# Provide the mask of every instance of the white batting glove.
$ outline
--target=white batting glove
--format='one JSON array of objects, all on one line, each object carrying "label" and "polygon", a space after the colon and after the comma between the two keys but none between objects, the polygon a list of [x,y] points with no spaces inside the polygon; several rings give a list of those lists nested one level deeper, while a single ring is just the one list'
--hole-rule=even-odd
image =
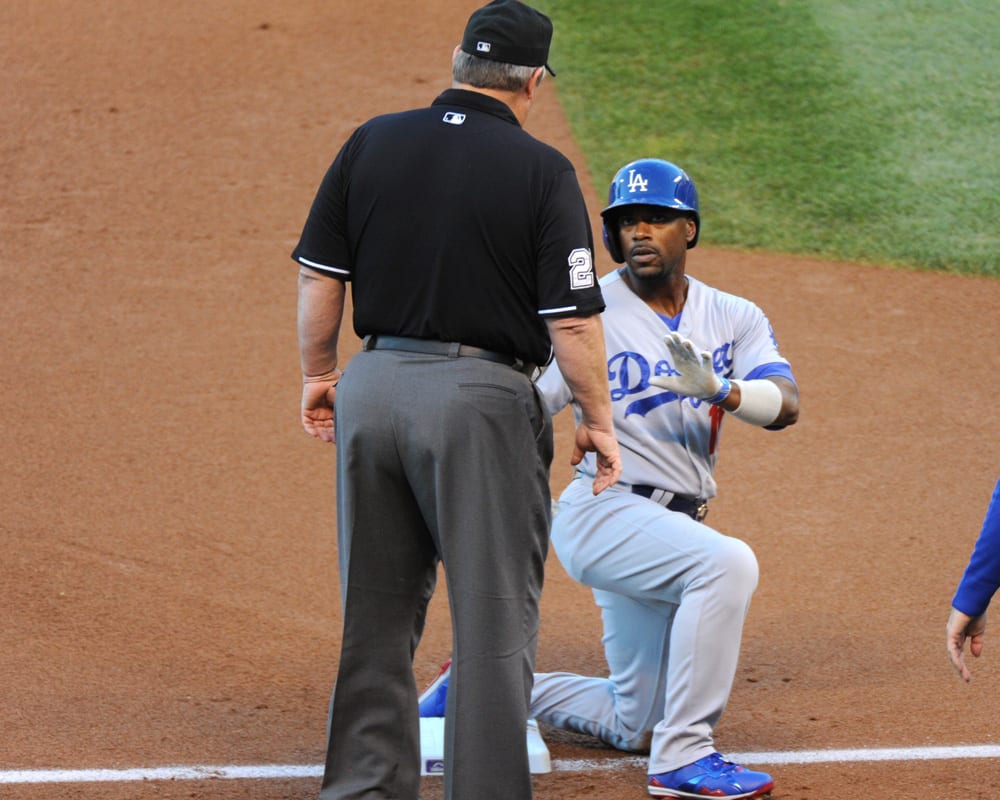
[{"label": "white batting glove", "polygon": [[674,331],[664,336],[664,341],[670,353],[673,366],[679,375],[664,375],[654,376],[649,379],[650,384],[669,390],[677,394],[707,401],[714,404],[723,402],[730,392],[731,386],[728,380],[717,375],[713,369],[711,353],[705,352],[697,352],[693,344]]}]

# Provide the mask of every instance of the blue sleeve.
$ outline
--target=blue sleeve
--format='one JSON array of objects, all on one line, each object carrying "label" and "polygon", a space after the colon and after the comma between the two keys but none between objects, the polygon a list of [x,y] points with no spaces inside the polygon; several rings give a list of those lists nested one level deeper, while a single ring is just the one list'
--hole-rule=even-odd
[{"label": "blue sleeve", "polygon": [[784,377],[791,381],[797,385],[793,375],[789,364],[781,362],[775,362],[758,366],[749,372],[744,380],[755,380],[770,377]]},{"label": "blue sleeve", "polygon": [[1000,586],[1000,480],[998,480],[989,505],[983,525],[964,575],[959,585],[952,604],[954,608],[972,617],[979,616],[985,612],[994,594]]}]

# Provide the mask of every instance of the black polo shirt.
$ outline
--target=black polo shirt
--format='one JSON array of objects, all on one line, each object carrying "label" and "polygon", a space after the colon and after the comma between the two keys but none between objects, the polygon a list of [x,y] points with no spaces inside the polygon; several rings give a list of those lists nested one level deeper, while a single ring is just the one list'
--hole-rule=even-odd
[{"label": "black polo shirt", "polygon": [[526,134],[507,105],[479,92],[448,89],[430,107],[377,117],[361,125],[349,138],[324,177],[292,257],[302,265],[351,282],[356,335],[385,334],[463,343],[512,355],[536,363],[547,363],[552,349],[544,320],[564,316],[584,316],[603,311],[604,304],[593,266],[593,238],[583,197],[571,162],[558,151]]}]

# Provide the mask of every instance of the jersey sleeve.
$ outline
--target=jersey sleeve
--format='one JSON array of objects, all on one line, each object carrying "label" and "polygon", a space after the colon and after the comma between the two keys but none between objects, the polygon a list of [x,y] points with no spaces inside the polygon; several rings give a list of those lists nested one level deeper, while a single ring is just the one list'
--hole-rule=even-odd
[{"label": "jersey sleeve", "polygon": [[780,377],[785,378],[797,384],[789,364],[784,362],[771,362],[773,363],[763,364],[753,369],[745,376],[744,380],[751,380],[764,379],[770,377]]},{"label": "jersey sleeve", "polygon": [[357,130],[344,145],[327,171],[315,196],[298,244],[292,252],[292,258],[300,264],[343,280],[350,280],[353,264],[347,237],[346,202],[348,183],[348,168],[352,150],[356,146],[359,136]]},{"label": "jersey sleeve", "polygon": [[951,605],[959,611],[972,617],[976,617],[985,613],[993,596],[1000,587],[1000,479],[996,485],[979,535],[969,562]]},{"label": "jersey sleeve", "polygon": [[789,362],[781,355],[773,328],[769,320],[762,310],[752,302],[747,301],[742,311],[740,324],[735,332],[733,377],[745,380],[750,380],[774,376],[786,377],[794,381]]},{"label": "jersey sleeve", "polygon": [[593,254],[593,238],[585,202],[575,173],[571,167],[555,173],[541,206],[538,251],[537,293],[539,304],[538,313],[544,318],[555,318],[572,316],[586,316],[603,311],[605,306],[594,265]]}]

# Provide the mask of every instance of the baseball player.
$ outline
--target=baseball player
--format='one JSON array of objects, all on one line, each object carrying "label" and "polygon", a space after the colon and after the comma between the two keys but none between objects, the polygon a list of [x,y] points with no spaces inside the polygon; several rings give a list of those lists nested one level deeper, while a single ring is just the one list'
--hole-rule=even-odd
[{"label": "baseball player", "polygon": [[[598,497],[590,489],[596,462],[586,456],[559,501],[550,540],[569,575],[591,587],[602,614],[609,678],[589,677],[564,672],[536,674],[529,714],[554,727],[591,735],[618,749],[649,752],[648,792],[661,797],[759,797],[773,789],[772,777],[726,760],[713,745],[713,732],[726,706],[737,666],[743,625],[758,578],[757,560],[748,545],[705,524],[708,502],[717,493],[713,473],[725,420],[778,430],[798,420],[798,390],[788,362],[780,353],[769,320],[754,303],[710,287],[685,273],[686,253],[698,243],[700,219],[696,187],[685,172],[666,160],[644,159],[624,165],[611,183],[609,204],[603,211],[605,242],[614,260],[625,266],[601,279],[607,307],[603,318],[614,420],[623,460],[622,482]],[[574,400],[555,363],[537,383],[553,414]],[[423,714],[431,714],[447,684],[440,677],[422,699]]]}]

